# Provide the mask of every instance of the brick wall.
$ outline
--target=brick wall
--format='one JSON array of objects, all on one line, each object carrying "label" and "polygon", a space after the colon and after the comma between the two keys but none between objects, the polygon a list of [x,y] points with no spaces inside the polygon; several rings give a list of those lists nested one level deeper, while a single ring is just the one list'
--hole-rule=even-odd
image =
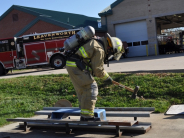
[{"label": "brick wall", "polygon": [[[28,24],[37,17],[18,10],[12,10],[7,16],[0,21],[0,38],[3,38],[12,37]],[[17,21],[13,21],[13,17],[12,16],[13,14],[18,16],[18,18],[14,17],[15,20],[18,19]]]},{"label": "brick wall", "polygon": [[[15,10],[13,10],[1,20],[0,21],[0,39],[3,38],[13,37],[16,34],[20,31],[35,19],[37,18],[36,16],[17,10],[13,9]],[[41,21],[39,21],[25,32],[22,34],[21,35],[21,36],[24,35],[32,34],[36,32],[37,33],[49,32],[53,31],[66,30],[66,29],[59,26],[57,26],[53,24],[43,21],[39,20]],[[97,33],[96,35],[100,36],[104,36],[104,33]],[[13,17],[13,15],[16,15],[16,17]]]},{"label": "brick wall", "polygon": [[65,30],[65,28],[60,27],[43,21],[38,21],[38,22],[25,32],[21,35],[24,35],[31,34],[36,32],[37,33],[49,32],[54,31]]}]

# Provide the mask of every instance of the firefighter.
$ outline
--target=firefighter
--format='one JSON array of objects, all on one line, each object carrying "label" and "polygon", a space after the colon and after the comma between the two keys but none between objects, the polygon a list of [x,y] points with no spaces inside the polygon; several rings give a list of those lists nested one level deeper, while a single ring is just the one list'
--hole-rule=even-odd
[{"label": "firefighter", "polygon": [[112,80],[113,80],[109,75],[104,69],[104,60],[108,57],[110,53],[113,53],[114,57],[115,60],[119,60],[122,54],[122,50],[123,48],[122,43],[120,39],[115,37],[111,37],[108,33],[106,37],[101,37],[98,39],[90,39],[87,43],[80,47],[78,51],[72,57],[68,58],[67,62],[66,63],[66,68],[68,72],[70,78],[72,82],[78,97],[80,110],[81,108],[80,117],[81,121],[86,121],[90,120],[99,121],[99,118],[95,118],[94,115],[94,110],[97,99],[98,91],[98,87],[96,82],[93,76],[95,76],[103,79],[106,84],[112,84]]}]

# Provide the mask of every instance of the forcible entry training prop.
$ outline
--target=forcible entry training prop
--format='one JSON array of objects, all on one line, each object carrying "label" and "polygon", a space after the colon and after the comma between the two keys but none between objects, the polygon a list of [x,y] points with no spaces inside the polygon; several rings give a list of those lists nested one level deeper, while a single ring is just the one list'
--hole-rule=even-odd
[{"label": "forcible entry training prop", "polygon": [[120,87],[124,88],[129,91],[133,93],[131,97],[131,98],[135,99],[140,97],[137,96],[138,89],[139,91],[139,86],[136,86],[134,90],[133,89],[123,85],[115,81],[112,81],[112,83]]}]

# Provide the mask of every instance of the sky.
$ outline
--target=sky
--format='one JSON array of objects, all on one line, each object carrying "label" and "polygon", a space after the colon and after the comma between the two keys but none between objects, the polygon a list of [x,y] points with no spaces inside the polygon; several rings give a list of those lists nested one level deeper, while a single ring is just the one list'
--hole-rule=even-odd
[{"label": "sky", "polygon": [[107,7],[111,4],[117,0],[0,0],[0,16],[9,9],[12,5],[16,5],[30,7],[44,9],[52,10],[57,11],[72,13],[84,15],[91,17],[98,17],[99,19],[98,13],[105,9]]}]

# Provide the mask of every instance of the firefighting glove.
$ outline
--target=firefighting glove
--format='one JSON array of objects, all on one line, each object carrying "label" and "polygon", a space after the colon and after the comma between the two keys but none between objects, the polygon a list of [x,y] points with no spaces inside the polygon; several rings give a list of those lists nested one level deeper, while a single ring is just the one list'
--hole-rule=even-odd
[{"label": "firefighting glove", "polygon": [[111,85],[113,80],[109,75],[108,80],[107,78],[104,82],[105,85]]}]

